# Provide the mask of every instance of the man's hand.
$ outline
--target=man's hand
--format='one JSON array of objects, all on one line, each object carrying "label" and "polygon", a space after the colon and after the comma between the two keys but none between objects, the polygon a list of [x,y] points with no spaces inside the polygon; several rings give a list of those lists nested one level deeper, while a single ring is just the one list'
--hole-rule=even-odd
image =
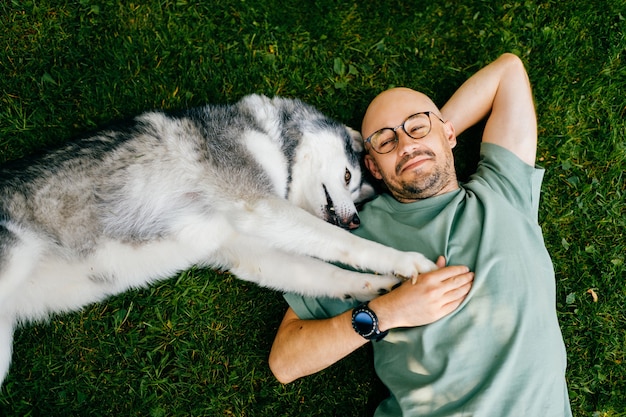
[{"label": "man's hand", "polygon": [[464,266],[445,266],[445,260],[442,256],[437,261],[438,270],[418,275],[415,285],[409,280],[387,294],[371,301],[368,306],[378,315],[380,329],[384,331],[391,328],[420,326],[434,322],[454,311],[462,302],[470,291],[474,277],[474,273]]},{"label": "man's hand", "polygon": [[[280,382],[287,383],[301,377],[320,371],[346,356],[368,342],[352,329],[352,310],[331,318],[320,320],[301,320],[290,307],[280,326],[269,357],[270,368]],[[394,290],[371,301],[369,305],[376,312],[382,330],[394,327],[419,326],[438,320],[453,311],[464,300],[470,289],[474,275],[465,266],[455,266],[445,267],[445,259],[441,256],[436,263],[441,269],[419,275],[417,281],[414,285],[408,280]]]}]

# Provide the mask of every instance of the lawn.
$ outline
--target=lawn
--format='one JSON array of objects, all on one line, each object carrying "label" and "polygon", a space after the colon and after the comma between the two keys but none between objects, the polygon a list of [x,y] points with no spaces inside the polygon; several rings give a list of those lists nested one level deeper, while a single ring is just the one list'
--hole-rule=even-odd
[{"label": "lawn", "polygon": [[[301,98],[342,122],[358,128],[368,100],[386,87],[404,85],[424,91],[441,104],[472,73],[504,52],[514,52],[525,61],[534,90],[539,122],[539,163],[547,169],[539,217],[557,274],[557,309],[568,352],[568,383],[574,416],[626,416],[626,239],[625,187],[626,150],[626,6],[623,0],[535,1],[492,2],[481,0],[422,2],[325,0],[313,2],[286,0],[236,0],[56,1],[6,0],[0,3],[0,164],[62,143],[100,125],[153,108],[176,109],[208,103],[228,103],[252,92]],[[286,305],[280,294],[241,282],[226,273],[195,268],[151,288],[126,293],[84,310],[17,330],[13,366],[0,394],[0,416],[367,416],[384,393],[371,368],[371,353],[365,348],[323,372],[288,385],[277,383],[268,369],[267,355]],[[468,169],[475,147],[470,134],[457,153],[462,173]]]}]

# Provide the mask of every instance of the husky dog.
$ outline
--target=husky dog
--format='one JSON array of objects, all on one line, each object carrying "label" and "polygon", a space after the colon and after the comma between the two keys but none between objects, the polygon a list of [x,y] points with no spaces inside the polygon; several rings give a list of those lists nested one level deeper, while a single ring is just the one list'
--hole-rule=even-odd
[{"label": "husky dog", "polygon": [[[367,195],[359,163],[363,147],[360,135],[299,100],[251,95],[232,105],[210,105],[174,113],[157,111],[144,113],[125,126],[101,131],[19,166],[0,170],[0,384],[8,371],[15,325],[47,318],[50,314],[74,310],[130,288],[142,287],[195,265],[226,269],[238,277],[266,287],[309,295],[369,299],[399,282],[397,276],[410,277],[434,269],[434,264],[419,254],[400,252],[354,236],[346,230],[360,225],[354,202]],[[369,273],[344,270],[323,261],[335,261]]]}]

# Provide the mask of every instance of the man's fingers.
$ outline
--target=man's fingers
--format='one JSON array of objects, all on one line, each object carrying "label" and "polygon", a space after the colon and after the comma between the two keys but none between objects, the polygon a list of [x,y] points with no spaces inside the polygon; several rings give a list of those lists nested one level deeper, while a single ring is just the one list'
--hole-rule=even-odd
[{"label": "man's fingers", "polygon": [[465,274],[470,272],[468,267],[460,265],[455,266],[450,266],[439,269],[435,271],[431,272],[433,279],[437,280],[441,282],[448,281],[448,280],[460,275]]},{"label": "man's fingers", "polygon": [[[468,282],[473,281],[474,277],[474,272],[470,271],[465,267],[447,267],[446,270],[448,273],[440,275],[440,282],[450,289],[463,285]],[[455,268],[454,270],[451,268]]]},{"label": "man's fingers", "polygon": [[452,289],[446,292],[443,297],[444,307],[448,306],[449,304],[456,303],[456,307],[465,299],[469,292],[472,286],[473,281],[470,280],[459,286],[456,286]]},{"label": "man's fingers", "polygon": [[473,284],[474,274],[473,272],[469,272],[460,274],[453,277],[449,278],[445,281],[444,296],[446,300],[457,300],[465,297],[471,288],[472,284]]},{"label": "man's fingers", "polygon": [[[453,287],[455,278],[464,274],[471,273],[468,267],[459,265],[460,266],[452,266],[444,267],[428,273],[418,275],[412,283],[414,285],[419,282],[423,285],[430,285],[445,289]],[[465,277],[466,281],[469,278]]]},{"label": "man's fingers", "polygon": [[449,298],[450,299],[461,299],[465,297],[469,292],[472,286],[472,281],[469,281],[462,285],[454,288],[446,293],[445,296]]},{"label": "man's fingers", "polygon": [[442,311],[446,314],[448,314],[455,310],[465,299],[471,288],[471,283],[468,283],[447,293],[445,298],[450,300],[442,306]]}]

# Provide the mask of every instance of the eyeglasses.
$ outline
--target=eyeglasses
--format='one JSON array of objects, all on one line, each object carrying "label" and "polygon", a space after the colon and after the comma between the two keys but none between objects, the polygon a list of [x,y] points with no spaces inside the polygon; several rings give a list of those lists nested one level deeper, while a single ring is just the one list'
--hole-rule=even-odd
[{"label": "eyeglasses", "polygon": [[402,128],[407,135],[414,139],[420,139],[426,136],[430,133],[432,126],[430,115],[432,114],[443,123],[446,123],[431,111],[417,113],[410,116],[400,125],[394,128],[383,128],[375,132],[364,140],[365,143],[370,143],[373,150],[380,154],[385,154],[391,152],[396,149],[399,141],[397,130]]}]

